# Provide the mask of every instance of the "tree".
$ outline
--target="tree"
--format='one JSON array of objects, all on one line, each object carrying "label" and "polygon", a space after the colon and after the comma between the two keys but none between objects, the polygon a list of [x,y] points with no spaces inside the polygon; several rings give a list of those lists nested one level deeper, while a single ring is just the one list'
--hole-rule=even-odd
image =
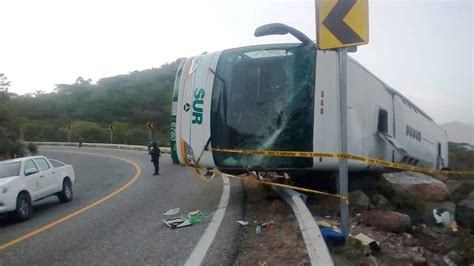
[{"label": "tree", "polygon": [[43,90],[39,89],[40,90],[35,90],[34,93],[33,93],[36,98],[38,96],[45,93]]},{"label": "tree", "polygon": [[20,126],[21,122],[13,110],[10,101],[8,90],[10,83],[7,78],[5,74],[0,73],[0,158],[4,157],[11,152],[13,152],[21,156],[26,153],[23,144],[18,141],[20,134]]},{"label": "tree", "polygon": [[1,73],[0,74],[0,92],[4,92],[8,94],[8,89],[11,84],[9,80],[8,82],[8,79],[5,74]]},{"label": "tree", "polygon": [[99,142],[108,141],[108,132],[103,129],[112,121],[119,126],[114,133],[114,142],[132,144],[144,144],[148,138],[148,132],[145,128],[146,122],[154,122],[156,126],[156,141],[163,144],[168,142],[169,120],[171,108],[171,100],[176,72],[181,59],[160,67],[139,71],[134,71],[124,75],[120,75],[99,79],[97,83],[92,83],[91,79],[80,77],[68,84],[57,84],[54,93],[44,93],[39,90],[29,96],[12,97],[11,104],[19,115],[28,119],[30,125],[26,131],[25,138],[29,140],[62,141],[68,135],[59,129],[75,121],[84,121],[91,122],[94,124],[79,124],[73,131],[72,137],[74,141],[80,137],[89,142]]}]

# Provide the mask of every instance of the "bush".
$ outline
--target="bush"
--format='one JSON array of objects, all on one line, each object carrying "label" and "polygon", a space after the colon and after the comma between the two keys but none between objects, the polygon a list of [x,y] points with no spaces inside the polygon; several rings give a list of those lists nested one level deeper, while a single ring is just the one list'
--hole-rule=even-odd
[{"label": "bush", "polygon": [[26,147],[29,150],[32,155],[36,155],[38,150],[37,146],[34,143],[30,142],[29,142]]},{"label": "bush", "polygon": [[474,264],[474,236],[468,231],[470,230],[464,230],[459,233],[460,234],[460,238],[458,239],[454,245],[453,249],[458,252],[458,253],[461,257],[461,261],[454,261],[460,265],[472,265],[473,262]]},{"label": "bush", "polygon": [[451,197],[454,202],[457,203],[458,203],[466,198],[470,193],[474,191],[474,183],[464,182],[463,182],[451,193]]},{"label": "bush", "polygon": [[106,132],[106,129],[95,123],[83,121],[79,121],[72,124],[73,129],[72,134],[72,141],[77,141],[81,138],[83,142],[104,143],[108,142],[108,132]]}]

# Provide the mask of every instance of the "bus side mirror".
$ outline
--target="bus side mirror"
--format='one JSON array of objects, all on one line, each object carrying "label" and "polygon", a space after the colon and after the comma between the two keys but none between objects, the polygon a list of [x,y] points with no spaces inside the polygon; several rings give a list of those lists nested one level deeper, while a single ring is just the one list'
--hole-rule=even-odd
[{"label": "bus side mirror", "polygon": [[280,23],[272,23],[270,24],[262,25],[255,30],[254,36],[257,37],[272,35],[284,35],[289,33],[299,40],[305,45],[309,44],[314,42],[310,39],[310,38],[300,31],[287,25]]}]

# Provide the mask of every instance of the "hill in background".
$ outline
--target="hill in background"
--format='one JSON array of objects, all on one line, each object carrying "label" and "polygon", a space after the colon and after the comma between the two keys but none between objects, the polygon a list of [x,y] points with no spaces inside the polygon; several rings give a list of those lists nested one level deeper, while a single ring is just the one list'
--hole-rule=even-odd
[{"label": "hill in background", "polygon": [[[169,125],[171,102],[175,76],[180,59],[160,67],[101,79],[94,84],[90,79],[79,77],[73,84],[58,84],[54,92],[46,93],[39,91],[33,94],[10,97],[7,108],[12,111],[22,120],[21,133],[26,141],[68,141],[70,135],[72,143],[81,139],[85,142],[109,142],[109,134],[108,125],[114,123],[113,142],[120,144],[146,144],[150,134],[145,126],[147,122],[155,123],[154,138],[160,145],[168,145]],[[68,125],[72,125],[72,132],[68,131]]]},{"label": "hill in background", "polygon": [[474,127],[470,125],[461,122],[455,121],[443,124],[440,126],[443,128],[447,131],[449,141],[459,143],[467,143],[473,145],[474,145]]}]

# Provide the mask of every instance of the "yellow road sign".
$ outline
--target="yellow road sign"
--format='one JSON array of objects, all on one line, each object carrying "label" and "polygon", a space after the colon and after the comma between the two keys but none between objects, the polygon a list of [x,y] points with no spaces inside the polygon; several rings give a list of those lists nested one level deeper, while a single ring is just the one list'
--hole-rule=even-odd
[{"label": "yellow road sign", "polygon": [[111,131],[114,131],[115,127],[113,124],[109,124],[108,127]]},{"label": "yellow road sign", "polygon": [[68,125],[67,128],[68,130],[72,130],[72,125]]},{"label": "yellow road sign", "polygon": [[148,122],[147,121],[146,126],[148,129],[153,129],[154,127],[153,122]]},{"label": "yellow road sign", "polygon": [[369,40],[368,23],[368,0],[315,0],[319,1],[318,10],[318,43],[319,49],[330,49],[367,44]]}]

